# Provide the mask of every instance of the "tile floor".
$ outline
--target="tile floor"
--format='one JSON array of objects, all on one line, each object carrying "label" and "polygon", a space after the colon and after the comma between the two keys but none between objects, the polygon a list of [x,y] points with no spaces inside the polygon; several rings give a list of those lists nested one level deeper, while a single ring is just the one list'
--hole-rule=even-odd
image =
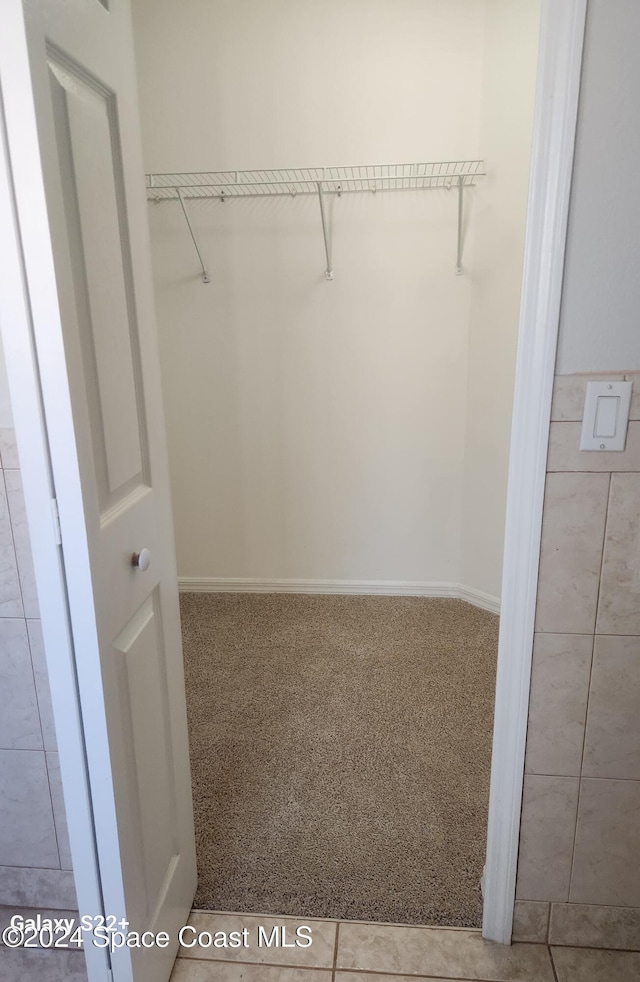
[{"label": "tile floor", "polygon": [[[203,944],[181,950],[170,982],[386,982],[404,977],[430,982],[554,982],[631,982],[640,978],[640,952],[610,951],[518,943],[509,947],[483,942],[479,931],[451,928],[407,927],[373,923],[266,917],[248,915],[194,911],[188,923],[194,928],[192,939],[204,933]],[[296,929],[305,924],[311,928],[312,944],[306,947],[295,946]],[[213,941],[223,944],[230,931],[243,931],[242,947],[213,947]],[[285,929],[286,946],[264,945],[276,926]]]}]

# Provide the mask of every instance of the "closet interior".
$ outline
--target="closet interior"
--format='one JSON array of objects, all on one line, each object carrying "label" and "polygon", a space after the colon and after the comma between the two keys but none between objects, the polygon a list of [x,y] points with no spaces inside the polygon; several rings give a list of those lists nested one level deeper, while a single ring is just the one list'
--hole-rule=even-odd
[{"label": "closet interior", "polygon": [[186,674],[199,874],[197,906],[210,909],[462,926],[480,925],[509,444],[533,120],[540,0],[165,0],[133,0],[144,159],[171,472]]}]

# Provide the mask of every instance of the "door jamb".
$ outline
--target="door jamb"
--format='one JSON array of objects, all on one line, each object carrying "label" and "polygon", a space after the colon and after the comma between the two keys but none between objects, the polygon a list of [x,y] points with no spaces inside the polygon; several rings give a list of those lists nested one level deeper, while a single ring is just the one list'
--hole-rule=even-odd
[{"label": "door jamb", "polygon": [[511,942],[514,908],[535,613],[546,465],[577,117],[587,0],[543,0],[539,49],[530,180],[509,465],[501,612],[484,889],[483,938],[506,944]]},{"label": "door jamb", "polygon": [[[587,0],[543,0],[531,173],[509,471],[502,604],[491,777],[483,930],[483,937],[507,944],[511,939],[519,833],[533,633],[548,432],[558,328],[584,30]],[[30,221],[29,235],[48,228],[20,0],[11,0],[3,6],[3,29],[0,33],[0,84],[11,75],[12,96],[19,78],[23,93],[21,106],[8,106],[5,88],[6,148],[0,167],[0,258],[7,282],[1,306],[3,337],[21,464],[54,710],[79,907],[83,912],[103,912],[72,639],[70,634],[64,567],[51,520],[52,489],[47,440],[28,296],[28,278],[33,283],[37,268],[26,269],[22,242],[25,222]],[[29,215],[17,215],[10,171],[25,166],[32,174]],[[104,978],[107,967],[103,952],[89,944],[86,949],[90,980]],[[67,563],[74,554],[66,549]]]}]

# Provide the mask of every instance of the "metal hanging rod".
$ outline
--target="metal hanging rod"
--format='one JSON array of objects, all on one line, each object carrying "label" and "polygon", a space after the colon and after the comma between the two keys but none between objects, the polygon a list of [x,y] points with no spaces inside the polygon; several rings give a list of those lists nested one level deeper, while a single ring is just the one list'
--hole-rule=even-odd
[{"label": "metal hanging rod", "polygon": [[291,196],[310,194],[318,194],[327,264],[326,279],[333,279],[324,195],[333,194],[340,196],[344,193],[407,190],[458,189],[458,234],[456,272],[462,275],[463,223],[464,190],[475,185],[477,179],[485,175],[483,160],[454,161],[265,170],[147,174],[146,179],[148,200],[158,203],[179,199],[202,269],[204,282],[209,282],[209,276],[186,211],[185,200],[199,198],[225,200],[236,197]]}]

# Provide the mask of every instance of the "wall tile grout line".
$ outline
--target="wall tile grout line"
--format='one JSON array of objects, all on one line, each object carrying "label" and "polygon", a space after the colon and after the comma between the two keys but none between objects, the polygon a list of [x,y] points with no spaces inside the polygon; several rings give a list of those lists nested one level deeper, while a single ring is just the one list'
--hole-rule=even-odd
[{"label": "wall tile grout line", "polygon": [[[25,599],[25,568],[19,557],[17,522],[23,506],[21,469],[18,462],[7,458],[7,449],[3,447],[0,481],[6,504],[5,529],[8,548],[11,552],[16,581],[16,605],[19,609],[13,617],[0,617],[1,622],[14,621],[24,629],[26,647],[24,656],[29,658],[29,664],[25,666],[25,678],[33,688],[34,701],[33,710],[37,717],[34,734],[38,747],[12,746],[4,749],[11,750],[12,754],[35,754],[43,765],[46,782],[41,785],[41,798],[35,806],[51,814],[51,852],[47,866],[34,862],[34,857],[14,863],[15,857],[7,855],[6,862],[0,865],[15,877],[43,874],[47,875],[64,876],[67,871],[62,870],[60,828],[56,815],[49,765],[42,699],[42,691],[36,670],[33,641],[29,628],[30,624],[40,624],[40,617],[30,610],[32,616],[28,617]],[[20,548],[30,554],[30,544],[27,532]],[[56,865],[49,865],[55,851],[57,858]],[[10,481],[14,487],[11,493],[9,485]],[[2,898],[7,903],[4,892]]]},{"label": "wall tile grout line", "polygon": [[6,470],[11,469],[0,465],[1,480],[3,485],[7,509],[8,523],[11,536],[16,573],[20,595],[20,601],[22,609],[22,615],[15,619],[24,620],[27,639],[31,672],[38,715],[38,720],[43,752],[46,752],[44,732],[42,724],[42,717],[33,661],[32,647],[28,629],[28,623],[26,615],[22,583],[18,563],[13,520],[9,500],[9,495],[5,476]]},{"label": "wall tile grout line", "polygon": [[47,757],[47,752],[43,751],[44,755],[45,769],[47,781],[47,786],[49,791],[49,795],[51,806],[51,812],[53,820],[53,827],[58,855],[59,868],[61,869],[60,838],[59,839],[58,823],[56,820],[56,812],[54,808],[53,797],[49,767],[49,763]]},{"label": "wall tile grout line", "polygon": [[3,467],[1,473],[2,484],[4,489],[9,530],[10,532],[15,564],[16,575],[18,583],[22,613],[17,619],[26,619],[22,581],[18,564],[17,551],[14,528],[13,518],[9,500],[9,495],[6,480],[6,474],[7,468]]},{"label": "wall tile grout line", "polygon": [[[36,704],[38,712],[38,719],[40,730],[43,751],[46,754],[46,743],[44,730],[42,722],[42,713],[40,703],[40,699],[34,666],[32,642],[28,627],[28,618],[24,618],[31,669],[31,673],[33,681]],[[53,809],[53,800],[52,807]]]},{"label": "wall tile grout line", "polygon": [[613,632],[586,632],[582,633],[563,631],[544,631],[536,630],[535,634],[555,636],[553,635],[572,637],[592,637],[594,633],[600,637],[637,637],[637,634],[633,633],[623,634],[617,634]]},{"label": "wall tile grout line", "polygon": [[578,782],[578,794],[577,798],[575,824],[574,828],[567,902],[571,902],[571,896],[573,887],[577,836],[582,788],[582,779],[584,764],[584,755],[586,743],[586,737],[591,699],[591,689],[599,608],[602,583],[602,574],[611,500],[612,473],[610,471],[608,484],[604,526],[602,535],[598,584],[595,607],[595,613],[587,695],[587,703],[585,713],[585,720],[580,761],[580,772]]},{"label": "wall tile grout line", "polygon": [[640,469],[632,470],[617,469],[613,471],[597,470],[586,471],[569,469],[559,470],[552,469],[545,472],[548,474],[610,474],[608,475],[617,474],[636,474],[640,473]]},{"label": "wall tile grout line", "polygon": [[[36,872],[50,872],[59,873],[61,872],[72,873],[72,870],[63,870],[59,867],[41,866],[31,866],[27,867],[21,866],[13,866],[6,864],[0,864],[0,868],[15,870],[24,870]],[[32,907],[36,905],[27,905],[21,904],[15,905],[3,903],[0,904],[0,908],[10,906],[23,906]],[[28,753],[33,752],[40,753],[43,751],[16,751],[22,753]],[[53,909],[50,904],[45,904],[44,907]]]},{"label": "wall tile grout line", "polygon": [[602,585],[602,580],[604,564],[604,559],[610,516],[611,498],[613,478],[613,472],[609,472],[609,481],[605,516],[605,520],[602,538],[602,546],[598,585],[598,590],[596,600],[596,607],[594,627],[594,646],[595,644],[595,637],[598,633],[598,624]]},{"label": "wall tile grout line", "polygon": [[185,965],[193,963],[211,966],[221,965],[232,966],[240,966],[260,968],[276,968],[300,971],[320,972],[332,973],[331,966],[302,965],[289,963],[248,961],[236,959],[212,958],[199,958],[187,956],[178,956],[176,960]]},{"label": "wall tile grout line", "polygon": [[[527,776],[570,779],[581,779],[581,774],[560,774],[556,773],[550,774],[542,772],[532,771],[526,771]],[[596,776],[587,775],[586,779],[595,781],[620,782],[635,784],[640,783],[640,778],[623,778]],[[562,903],[562,901],[547,901],[551,903]],[[527,901],[530,902],[547,902],[545,901]],[[592,903],[591,906],[601,906]],[[618,905],[606,905],[605,906],[616,906]],[[525,898],[517,898],[525,900]]]},{"label": "wall tile grout line", "polygon": [[[391,970],[380,971],[375,969],[340,968],[339,972],[347,975],[360,976],[364,975],[384,978],[405,979],[411,979],[417,982],[424,980],[443,982],[496,982],[495,978],[491,979],[487,977],[473,976],[458,973],[454,976],[449,974],[443,975],[431,973],[427,975],[419,975],[415,973],[399,972]],[[540,947],[543,943],[526,943],[530,946]],[[554,971],[554,980],[558,981]],[[548,944],[543,946],[549,948]],[[551,965],[552,960],[550,955]]]},{"label": "wall tile grout line", "polygon": [[336,924],[336,928],[334,946],[334,951],[332,969],[332,982],[335,982],[338,956],[339,944],[340,920]]},{"label": "wall tile grout line", "polygon": [[552,947],[549,943],[547,946],[549,952],[549,956],[552,970],[555,982],[559,982],[558,977],[557,971],[554,960]]},{"label": "wall tile grout line", "polygon": [[552,902],[549,902],[547,906],[546,929],[545,936],[547,945],[549,944],[550,932],[551,921],[552,907]]},{"label": "wall tile grout line", "polygon": [[638,955],[640,952],[640,948],[624,948],[620,947],[612,948],[606,948],[602,947],[596,948],[592,946],[583,944],[562,942],[553,942],[548,945],[549,949],[560,948],[574,948],[587,951],[609,951],[622,954],[627,954]]}]

